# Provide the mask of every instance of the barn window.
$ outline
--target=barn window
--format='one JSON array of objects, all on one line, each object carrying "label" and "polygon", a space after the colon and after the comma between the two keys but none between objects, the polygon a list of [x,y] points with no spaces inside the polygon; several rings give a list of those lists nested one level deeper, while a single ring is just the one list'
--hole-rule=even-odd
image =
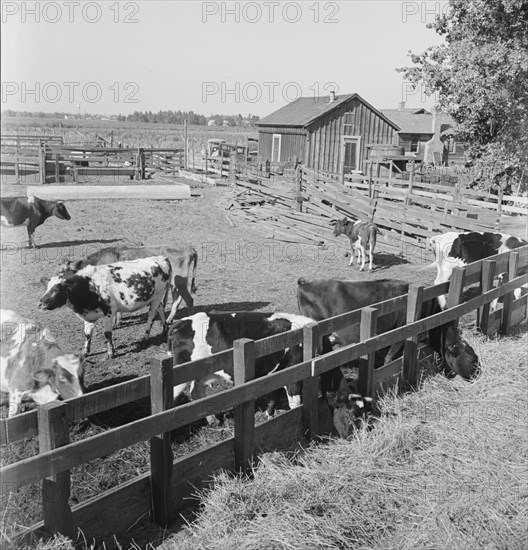
[{"label": "barn window", "polygon": [[279,157],[281,157],[280,152],[281,154],[281,134],[273,134],[272,143],[272,148],[271,161],[274,162],[280,162],[281,158]]},{"label": "barn window", "polygon": [[360,149],[360,137],[343,136],[342,174],[348,174],[360,170],[360,161],[359,157]]},{"label": "barn window", "polygon": [[410,152],[416,153],[419,152],[420,144],[420,142],[418,138],[412,138],[411,141],[410,148]]}]

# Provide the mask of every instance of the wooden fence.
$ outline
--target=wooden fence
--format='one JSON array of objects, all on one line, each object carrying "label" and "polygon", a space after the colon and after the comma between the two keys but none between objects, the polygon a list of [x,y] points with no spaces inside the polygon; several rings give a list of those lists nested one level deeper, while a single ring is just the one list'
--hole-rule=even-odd
[{"label": "wooden fence", "polygon": [[[57,402],[0,422],[0,438],[3,445],[39,434],[39,454],[6,466],[0,471],[2,494],[15,491],[25,484],[42,481],[43,521],[20,536],[27,538],[30,534],[59,532],[74,536],[80,528],[86,538],[112,536],[123,532],[143,517],[164,525],[174,521],[180,511],[189,505],[188,498],[217,470],[246,471],[253,465],[256,454],[286,441],[295,442],[305,435],[311,438],[330,430],[328,411],[317,392],[318,376],[352,360],[360,359],[358,389],[364,395],[374,395],[400,384],[413,387],[417,383],[421,357],[417,343],[418,335],[478,309],[477,324],[484,333],[505,332],[526,315],[527,295],[515,300],[512,291],[528,282],[528,274],[518,275],[528,267],[528,246],[516,251],[454,269],[451,282],[427,288],[411,285],[409,294],[282,334],[255,341],[246,339],[237,341],[231,349],[207,358],[177,366],[165,355],[151,359],[151,374],[63,402]],[[70,469],[146,440],[150,440],[151,458],[150,471],[83,503],[70,507]],[[232,407],[234,411],[234,436],[174,461],[171,449],[170,431]],[[69,440],[68,423],[150,395],[152,415],[73,443]],[[173,409],[172,389],[175,385],[226,368],[233,368],[235,387]],[[303,405],[258,426],[254,424],[255,399],[298,380],[303,380]],[[256,359],[303,342],[303,363],[254,380]],[[321,356],[315,354],[321,337],[354,324],[360,324],[361,342]],[[377,318],[403,308],[407,313],[407,325],[376,336]],[[374,353],[399,341],[406,341],[403,357],[374,370]],[[448,309],[427,319],[418,319],[421,302],[448,293]],[[460,301],[465,286],[479,283],[482,294],[464,303]],[[508,273],[507,282],[493,289],[494,275],[504,271]],[[503,296],[503,307],[491,313],[490,302]]]},{"label": "wooden fence", "polygon": [[376,223],[384,233],[383,244],[401,251],[406,245],[424,249],[428,238],[436,234],[450,230],[461,231],[486,231],[495,230],[521,237],[526,236],[528,197],[496,196],[488,193],[454,187],[409,181],[405,183],[381,178],[353,180],[346,185],[301,166],[298,171],[294,204],[296,210],[332,218],[348,216]]}]

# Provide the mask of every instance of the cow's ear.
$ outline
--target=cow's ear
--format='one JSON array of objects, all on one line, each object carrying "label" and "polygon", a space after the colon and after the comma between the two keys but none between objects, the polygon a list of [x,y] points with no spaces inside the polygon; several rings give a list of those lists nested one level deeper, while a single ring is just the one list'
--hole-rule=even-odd
[{"label": "cow's ear", "polygon": [[77,271],[78,271],[83,268],[84,262],[83,260],[78,260],[74,262],[71,265],[72,270]]},{"label": "cow's ear", "polygon": [[50,279],[46,277],[42,277],[40,280],[40,283],[45,287],[43,288],[47,288],[48,284]]},{"label": "cow's ear", "polygon": [[43,385],[47,383],[53,376],[53,371],[50,369],[40,369],[34,373],[33,378],[35,381]]}]

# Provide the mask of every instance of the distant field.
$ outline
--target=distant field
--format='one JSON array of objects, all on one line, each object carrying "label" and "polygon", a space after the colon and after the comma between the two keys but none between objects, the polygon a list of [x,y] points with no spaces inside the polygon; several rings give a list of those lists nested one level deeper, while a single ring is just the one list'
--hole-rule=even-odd
[{"label": "distant field", "polygon": [[[163,124],[132,122],[126,122],[111,120],[86,120],[44,119],[17,117],[3,117],[1,125],[2,134],[62,135],[66,143],[77,143],[94,141],[97,135],[109,140],[113,131],[114,144],[121,142],[124,147],[168,147],[173,148],[183,146],[183,125],[175,124]],[[191,148],[198,151],[204,148],[208,139],[215,138],[224,139],[230,143],[245,144],[248,137],[257,137],[258,133],[256,128],[226,127],[213,127],[193,125],[189,125],[188,132]]]}]

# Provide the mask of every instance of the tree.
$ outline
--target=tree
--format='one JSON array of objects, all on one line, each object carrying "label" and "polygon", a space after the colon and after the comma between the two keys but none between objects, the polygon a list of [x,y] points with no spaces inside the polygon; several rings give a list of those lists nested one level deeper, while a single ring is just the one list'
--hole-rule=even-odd
[{"label": "tree", "polygon": [[422,54],[409,53],[414,66],[397,69],[416,85],[424,85],[427,93],[438,93],[439,107],[449,113],[456,122],[456,131],[467,144],[469,158],[482,168],[492,169],[491,176],[513,170],[521,178],[528,178],[528,0],[449,0],[448,9],[432,23],[426,25],[445,38],[445,44],[430,47]]}]

